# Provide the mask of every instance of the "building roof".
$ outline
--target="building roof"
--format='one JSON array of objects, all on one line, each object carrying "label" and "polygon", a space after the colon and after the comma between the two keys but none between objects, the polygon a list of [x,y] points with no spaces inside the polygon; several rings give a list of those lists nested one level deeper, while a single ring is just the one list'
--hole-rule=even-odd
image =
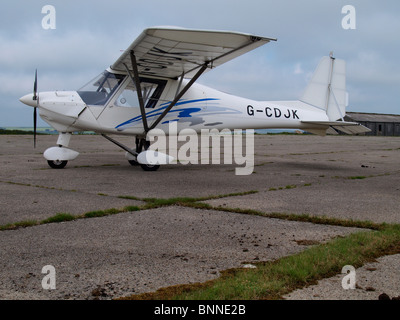
[{"label": "building roof", "polygon": [[354,121],[359,122],[396,122],[400,123],[400,115],[388,114],[369,113],[351,112],[346,112],[346,117],[347,117]]}]

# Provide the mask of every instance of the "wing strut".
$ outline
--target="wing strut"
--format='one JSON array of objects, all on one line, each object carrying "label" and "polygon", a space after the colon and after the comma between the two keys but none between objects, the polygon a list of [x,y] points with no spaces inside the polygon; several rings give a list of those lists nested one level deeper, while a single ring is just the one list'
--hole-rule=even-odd
[{"label": "wing strut", "polygon": [[170,104],[164,111],[151,126],[149,129],[150,130],[154,129],[162,120],[167,114],[176,104],[189,89],[194,83],[204,72],[207,69],[209,62],[205,62],[201,67],[195,75],[175,97],[173,101]]},{"label": "wing strut", "polygon": [[[170,104],[151,126],[151,127],[148,126],[141,88],[137,62],[133,50],[131,50],[130,54],[133,72],[133,77],[130,71],[126,64],[124,64],[127,72],[131,78],[135,85],[138,97],[142,119],[144,129],[146,133],[155,128],[182,97],[204,72],[207,68],[210,62],[205,62],[190,81],[186,85],[180,92],[176,94],[174,100]],[[178,89],[178,91],[184,76],[184,74],[182,74]]]},{"label": "wing strut", "polygon": [[149,129],[147,121],[145,109],[140,82],[139,74],[138,69],[136,58],[134,53],[131,49],[130,55],[133,72],[133,77],[132,75],[125,63],[124,65],[125,67],[127,72],[135,85],[137,93],[140,108],[142,119],[144,129],[146,133],[150,130]]}]

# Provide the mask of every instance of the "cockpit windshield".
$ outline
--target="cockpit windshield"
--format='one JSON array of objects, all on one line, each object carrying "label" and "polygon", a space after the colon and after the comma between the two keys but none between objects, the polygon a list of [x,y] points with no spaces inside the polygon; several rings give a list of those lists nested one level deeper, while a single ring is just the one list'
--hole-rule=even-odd
[{"label": "cockpit windshield", "polygon": [[125,77],[124,75],[114,74],[104,70],[104,72],[92,80],[87,84],[77,91],[84,102],[88,105],[105,105],[110,98],[121,83]]}]

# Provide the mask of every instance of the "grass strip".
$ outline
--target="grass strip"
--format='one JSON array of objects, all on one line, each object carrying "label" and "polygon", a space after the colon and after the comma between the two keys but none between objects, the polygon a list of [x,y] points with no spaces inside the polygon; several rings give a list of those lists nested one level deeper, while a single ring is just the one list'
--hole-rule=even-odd
[{"label": "grass strip", "polygon": [[72,215],[68,213],[57,213],[57,214],[53,216],[43,220],[38,224],[58,223],[60,222],[71,221],[77,219],[77,217]]},{"label": "grass strip", "polygon": [[194,208],[211,210],[242,214],[250,215],[254,215],[291,221],[306,222],[317,224],[330,225],[346,227],[352,227],[368,229],[375,230],[380,230],[384,229],[387,224],[384,223],[380,224],[369,221],[360,221],[349,219],[342,219],[311,215],[307,214],[295,214],[285,213],[271,212],[267,213],[265,212],[252,209],[236,208],[232,208],[220,206],[213,206],[209,204],[205,203],[197,202],[187,202],[185,203],[181,203],[182,206],[186,206]]},{"label": "grass strip", "polygon": [[182,206],[195,203],[201,201],[236,196],[252,194],[259,192],[253,190],[251,191],[234,193],[204,197],[195,198],[183,197],[163,199],[163,198],[142,198],[131,196],[120,196],[117,198],[133,200],[142,201],[146,203],[141,206],[127,206],[123,208],[114,208],[103,210],[90,211],[79,215],[72,215],[68,213],[58,213],[55,215],[40,221],[33,220],[17,222],[0,226],[0,231],[12,230],[51,223],[56,223],[86,218],[102,217],[115,214],[150,209],[167,206],[178,205],[182,205]]},{"label": "grass strip", "polygon": [[103,210],[92,211],[79,215],[74,215],[67,213],[58,213],[50,217],[40,221],[33,220],[16,222],[0,226],[0,231],[15,230],[20,228],[24,228],[46,224],[52,223],[56,223],[72,221],[82,219],[100,217],[126,212],[132,212],[141,210],[141,208],[137,206],[127,206],[122,208],[116,209],[118,208],[114,208]]},{"label": "grass strip", "polygon": [[146,204],[140,208],[142,209],[152,209],[160,207],[170,206],[177,205],[186,206],[190,206],[190,204],[195,204],[199,202],[204,201],[224,198],[228,197],[241,196],[257,193],[259,191],[252,190],[250,191],[242,192],[211,196],[199,197],[196,198],[192,197],[185,197],[163,198],[141,198],[133,196],[118,196],[118,198],[131,200],[144,201]]},{"label": "grass strip", "polygon": [[0,231],[9,230],[14,230],[20,228],[24,228],[33,226],[38,225],[38,222],[34,220],[25,220],[27,221],[22,221],[8,224],[1,226],[0,227]]},{"label": "grass strip", "polygon": [[355,233],[345,237],[336,238],[324,244],[313,246],[300,253],[282,258],[271,262],[258,263],[256,269],[233,269],[225,271],[218,279],[202,283],[186,285],[179,285],[160,289],[155,292],[130,296],[122,299],[137,300],[157,300],[161,299],[168,300],[174,299],[179,300],[245,300],[268,299],[280,299],[284,295],[298,289],[315,283],[319,280],[339,274],[343,266],[351,265],[356,268],[381,256],[400,252],[400,225],[388,225],[381,231],[366,231]]},{"label": "grass strip", "polygon": [[132,212],[141,210],[141,208],[137,206],[126,206],[125,208],[119,209],[112,208],[112,209],[101,210],[91,211],[84,214],[83,215],[84,218],[103,217],[105,216],[117,214],[125,212]]},{"label": "grass strip", "polygon": [[103,217],[109,215],[127,212],[131,212],[141,210],[151,209],[168,206],[181,206],[201,209],[221,211],[240,214],[255,215],[292,221],[305,222],[320,224],[348,227],[354,227],[365,228],[375,230],[380,230],[385,227],[385,224],[378,224],[368,221],[358,221],[316,216],[305,214],[300,215],[296,214],[280,213],[275,212],[269,213],[251,209],[220,207],[222,206],[215,207],[201,201],[204,201],[229,197],[247,195],[259,192],[252,190],[250,191],[194,198],[188,197],[166,198],[142,198],[131,196],[120,196],[117,198],[142,201],[146,204],[139,206],[128,206],[118,209],[114,208],[103,210],[90,211],[79,215],[71,215],[67,213],[61,214],[57,214],[42,221],[22,221],[0,226],[0,231],[9,230],[14,230],[18,228],[27,227],[48,223],[52,223],[75,220],[85,218]]}]

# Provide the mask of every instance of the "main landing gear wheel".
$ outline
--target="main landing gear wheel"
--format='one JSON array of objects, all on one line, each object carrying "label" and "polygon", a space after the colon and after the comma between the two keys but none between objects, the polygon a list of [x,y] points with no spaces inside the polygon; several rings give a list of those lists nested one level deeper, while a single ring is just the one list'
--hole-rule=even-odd
[{"label": "main landing gear wheel", "polygon": [[157,171],[160,167],[160,165],[153,165],[141,164],[135,160],[128,160],[129,163],[133,166],[138,166],[140,165],[143,170],[146,171]]},{"label": "main landing gear wheel", "polygon": [[137,166],[140,164],[135,160],[128,160],[129,163],[133,166]]},{"label": "main landing gear wheel", "polygon": [[52,160],[48,160],[50,161],[47,161],[49,166],[54,169],[62,169],[67,165],[68,161]]},{"label": "main landing gear wheel", "polygon": [[[157,171],[160,167],[160,165],[156,165],[142,164],[135,160],[128,160],[129,162],[132,166],[136,166],[140,165],[143,170],[146,171]],[[136,152],[139,154],[144,148],[144,150],[148,150],[150,146],[150,142],[145,139],[141,138],[136,138]]]},{"label": "main landing gear wheel", "polygon": [[157,171],[160,167],[160,165],[154,165],[140,164],[141,168],[145,171]]}]

